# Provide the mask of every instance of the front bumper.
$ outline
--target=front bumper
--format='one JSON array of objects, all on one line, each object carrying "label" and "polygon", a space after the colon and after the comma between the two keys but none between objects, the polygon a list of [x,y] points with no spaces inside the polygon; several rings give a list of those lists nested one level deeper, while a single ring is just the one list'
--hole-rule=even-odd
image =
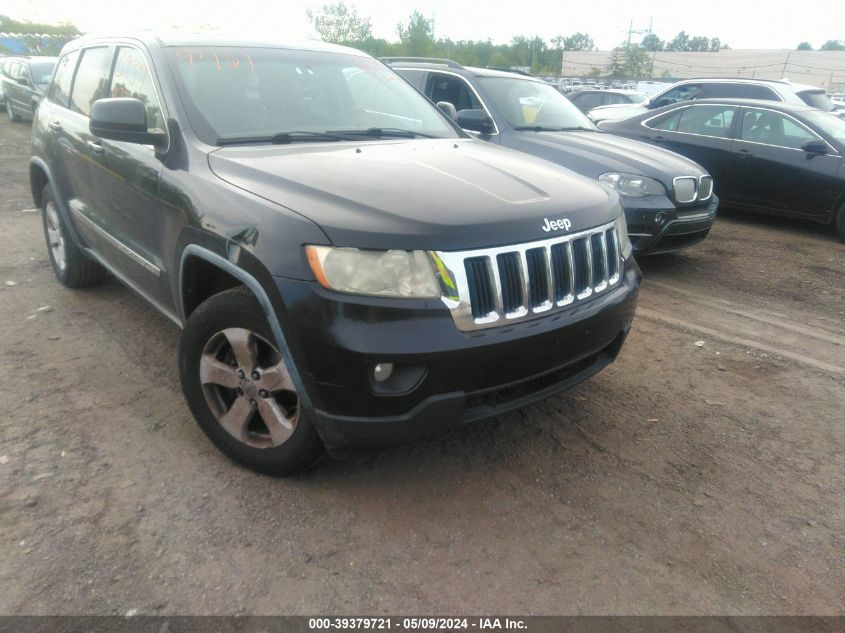
[{"label": "front bumper", "polygon": [[638,199],[625,199],[625,212],[629,235],[636,255],[655,254],[676,251],[696,244],[707,236],[717,215],[719,200],[714,194],[706,203],[681,207],[674,206],[668,198],[659,198],[653,202],[646,198]]},{"label": "front bumper", "polygon": [[[334,452],[347,447],[387,445],[405,441],[454,426],[504,412],[550,396],[595,374],[616,357],[630,328],[634,314],[641,272],[632,258],[627,259],[620,284],[611,291],[574,306],[571,310],[508,326],[470,333],[459,331],[443,302],[364,298],[328,292],[315,283],[276,278],[279,289],[285,300],[297,345],[291,347],[313,402],[313,417],[317,430],[327,447]],[[394,377],[380,385],[372,378],[376,363],[394,363]]]}]

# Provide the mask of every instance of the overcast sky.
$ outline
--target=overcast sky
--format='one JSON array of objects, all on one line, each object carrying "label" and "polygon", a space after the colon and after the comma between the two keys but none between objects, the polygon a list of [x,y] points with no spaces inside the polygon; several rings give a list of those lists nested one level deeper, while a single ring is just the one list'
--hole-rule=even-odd
[{"label": "overcast sky", "polygon": [[[794,48],[800,41],[808,40],[815,48],[828,39],[845,39],[845,3],[841,0],[804,0],[797,2],[714,0],[680,0],[666,2],[655,0],[535,0],[531,2],[440,0],[360,0],[346,4],[356,6],[361,14],[372,18],[374,36],[396,40],[396,23],[403,21],[416,9],[434,20],[435,36],[456,39],[492,39],[497,43],[506,43],[515,35],[538,35],[547,39],[559,34],[567,35],[579,31],[589,33],[601,49],[609,49],[626,39],[629,22],[633,20],[635,30],[647,29],[652,19],[654,32],[664,40],[683,30],[689,34],[718,37],[733,48]],[[134,4],[123,0],[3,0],[1,12],[15,18],[41,22],[72,21],[84,31],[113,31],[117,29],[209,26],[299,38],[313,34],[305,13],[306,6],[316,8],[324,3],[305,0],[205,0],[143,0]]]}]

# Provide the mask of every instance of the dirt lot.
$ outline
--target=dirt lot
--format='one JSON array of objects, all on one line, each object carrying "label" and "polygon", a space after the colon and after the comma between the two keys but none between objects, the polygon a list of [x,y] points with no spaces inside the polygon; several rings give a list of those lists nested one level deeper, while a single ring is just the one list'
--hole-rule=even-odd
[{"label": "dirt lot", "polygon": [[175,353],[179,331],[116,281],[90,291],[68,291],[54,281],[27,185],[28,124],[11,124],[0,121],[0,590],[0,614],[93,613],[319,613],[744,614],[835,614],[845,612],[845,250],[824,227],[739,215],[721,217],[707,242],[685,253],[641,262],[646,277],[634,330],[617,363],[567,394],[512,415],[366,457],[325,463],[311,475],[290,479],[265,478],[232,465],[209,444],[191,418],[179,391]]}]

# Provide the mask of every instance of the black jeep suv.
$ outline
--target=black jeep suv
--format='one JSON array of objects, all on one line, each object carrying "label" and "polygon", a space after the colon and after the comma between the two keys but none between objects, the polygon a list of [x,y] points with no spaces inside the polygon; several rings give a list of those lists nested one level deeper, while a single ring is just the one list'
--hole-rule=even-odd
[{"label": "black jeep suv", "polygon": [[183,328],[178,358],[183,392],[201,428],[225,454],[259,471],[281,473],[306,468],[323,452],[404,440],[452,425],[504,412],[559,391],[594,374],[616,357],[631,325],[640,279],[615,191],[541,160],[474,140],[384,64],[355,50],[317,43],[298,46],[194,37],[166,38],[147,36],[79,39],[66,46],[34,123],[31,192],[42,208],[50,261],[60,282],[71,288],[95,284],[109,271]]},{"label": "black jeep suv", "polygon": [[669,151],[602,132],[560,92],[545,82],[520,73],[460,66],[453,61],[419,58],[385,58],[385,62],[453,117],[462,128],[486,141],[543,158],[615,188],[623,201],[634,252],[637,256],[675,251],[698,243],[708,235],[717,213],[718,200],[713,191],[713,180],[704,168],[689,159]]}]

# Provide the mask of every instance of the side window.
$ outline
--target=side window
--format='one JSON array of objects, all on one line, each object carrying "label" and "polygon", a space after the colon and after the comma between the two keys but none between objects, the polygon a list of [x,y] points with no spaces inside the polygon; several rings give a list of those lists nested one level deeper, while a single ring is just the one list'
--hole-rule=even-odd
[{"label": "side window", "polygon": [[426,76],[426,71],[419,69],[398,69],[395,71],[412,85],[420,91],[424,91],[424,83]]},{"label": "side window", "polygon": [[109,63],[111,59],[109,47],[84,49],[73,84],[70,102],[70,106],[73,111],[89,116],[91,104],[95,101],[107,96]]},{"label": "side window", "polygon": [[741,140],[795,149],[800,149],[805,142],[812,140],[819,140],[818,136],[793,120],[779,113],[767,110],[747,109],[744,113],[742,121]]},{"label": "side window", "polygon": [[21,64],[17,62],[12,62],[10,66],[8,74],[12,80],[16,80],[19,76],[19,72]]},{"label": "side window", "polygon": [[459,77],[435,73],[431,73],[428,90],[426,91],[430,99],[435,103],[442,101],[452,103],[457,111],[468,109],[481,109],[482,106],[469,86],[466,81]]},{"label": "side window", "polygon": [[607,105],[626,104],[631,102],[624,96],[616,94],[606,94],[604,104]]},{"label": "side window", "polygon": [[703,90],[701,96],[696,98],[741,98],[746,88],[743,84],[735,83],[714,83],[705,85]]},{"label": "side window", "polygon": [[578,101],[578,106],[582,111],[586,111],[602,105],[602,99],[603,95],[600,93],[586,93],[581,96]]},{"label": "side window", "polygon": [[62,57],[57,64],[53,80],[48,93],[48,99],[53,102],[64,107],[68,107],[68,101],[73,73],[79,53],[76,50]]},{"label": "side window", "polygon": [[682,113],[689,108],[682,108],[664,116],[644,123],[646,126],[653,129],[669,131],[677,131],[679,123]]},{"label": "side window", "polygon": [[702,105],[682,109],[680,113],[675,113],[651,127],[675,132],[724,138],[728,138],[735,111],[734,107]]},{"label": "side window", "polygon": [[653,107],[657,108],[683,101],[695,99],[700,97],[703,87],[701,84],[685,84],[671,89],[655,100]]},{"label": "side window", "polygon": [[129,97],[137,99],[143,102],[146,110],[147,126],[149,131],[164,132],[165,128],[161,107],[155,89],[152,77],[144,55],[136,49],[131,47],[120,47],[118,50],[111,82],[109,97]]},{"label": "side window", "polygon": [[776,93],[769,87],[758,85],[747,85],[743,98],[778,101],[780,100]]}]

